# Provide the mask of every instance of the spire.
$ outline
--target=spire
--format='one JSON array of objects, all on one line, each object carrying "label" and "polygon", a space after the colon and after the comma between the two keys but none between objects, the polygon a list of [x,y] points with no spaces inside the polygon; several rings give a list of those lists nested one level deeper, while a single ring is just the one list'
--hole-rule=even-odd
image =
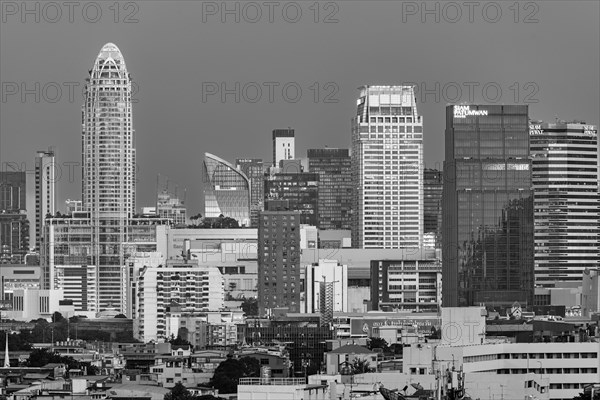
[{"label": "spire", "polygon": [[5,331],[6,344],[5,345],[5,351],[4,368],[10,368],[9,350],[8,341],[8,331]]}]

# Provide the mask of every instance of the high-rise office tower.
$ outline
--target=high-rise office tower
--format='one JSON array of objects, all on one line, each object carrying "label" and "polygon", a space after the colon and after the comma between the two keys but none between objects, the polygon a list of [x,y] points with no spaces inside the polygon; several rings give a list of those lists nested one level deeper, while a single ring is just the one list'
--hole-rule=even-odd
[{"label": "high-rise office tower", "polygon": [[203,168],[204,204],[204,216],[210,218],[215,218],[221,215],[235,219],[240,226],[249,226],[250,222],[250,182],[247,176],[242,172],[226,161],[209,153],[205,153]]},{"label": "high-rise office tower", "polygon": [[535,284],[550,288],[558,281],[581,282],[583,271],[587,268],[597,268],[600,261],[600,200],[598,196],[598,152],[597,127],[583,122],[568,122],[544,123],[540,121],[530,121],[530,150],[532,158],[532,177],[534,193],[534,210],[535,226],[534,230],[535,250]]},{"label": "high-rise office tower", "polygon": [[12,213],[26,210],[26,173],[23,171],[0,171],[0,212],[7,213]]},{"label": "high-rise office tower", "polygon": [[268,176],[264,183],[264,189],[265,203],[269,200],[286,200],[289,206],[289,210],[300,212],[300,223],[314,226],[318,226],[319,173],[312,173],[301,172],[297,173],[274,173]]},{"label": "high-rise office tower", "polygon": [[424,234],[434,234],[436,246],[441,240],[442,205],[443,173],[436,169],[425,169],[424,172],[424,223]]},{"label": "high-rise office tower", "polygon": [[35,241],[36,247],[39,251],[41,245],[40,243],[43,237],[43,226],[45,218],[49,214],[54,215],[56,211],[55,185],[56,181],[55,155],[53,149],[51,147],[46,151],[38,151],[35,160]]},{"label": "high-rise office tower", "polygon": [[266,201],[265,210],[259,214],[258,243],[260,251],[258,255],[258,302],[260,315],[265,315],[271,310],[279,308],[287,308],[289,312],[300,312],[300,295],[301,291],[300,268],[300,213],[296,211],[289,211],[285,200],[272,202]]},{"label": "high-rise office tower", "polygon": [[350,154],[348,149],[325,148],[323,149],[309,149],[307,152],[310,172],[319,174],[318,198],[318,228],[324,230],[351,230],[352,202],[352,185],[351,162]]},{"label": "high-rise office tower", "polygon": [[443,203],[442,207],[443,273],[443,307],[450,307],[479,305],[509,307],[516,301],[525,306],[533,304],[533,200],[529,151],[528,105],[457,105],[446,107],[446,119]]},{"label": "high-rise office tower", "polygon": [[423,118],[418,114],[413,86],[362,86],[358,100],[356,116],[352,120],[352,175],[354,190],[352,244],[359,248],[392,248],[419,247],[422,241],[423,231]]},{"label": "high-rise office tower", "polygon": [[121,52],[113,43],[104,45],[97,57],[86,81],[83,110],[83,141],[82,145],[83,207],[90,213],[93,230],[93,255],[97,256],[98,268],[98,301],[101,309],[120,304],[122,292],[121,269],[124,264],[123,243],[127,241],[126,234],[130,219],[134,215],[136,178],[135,165],[134,130],[132,124],[132,81]]},{"label": "high-rise office tower", "polygon": [[250,181],[250,224],[252,227],[256,227],[258,223],[258,213],[264,209],[264,167],[262,159],[236,159],[236,167],[243,172],[247,176]]},{"label": "high-rise office tower", "polygon": [[0,171],[0,263],[22,263],[29,250],[29,223],[26,213],[26,173],[22,171]]},{"label": "high-rise office tower", "polygon": [[273,167],[279,167],[280,161],[284,160],[295,159],[295,136],[294,129],[289,128],[287,129],[279,129],[273,130],[272,134],[273,142]]}]

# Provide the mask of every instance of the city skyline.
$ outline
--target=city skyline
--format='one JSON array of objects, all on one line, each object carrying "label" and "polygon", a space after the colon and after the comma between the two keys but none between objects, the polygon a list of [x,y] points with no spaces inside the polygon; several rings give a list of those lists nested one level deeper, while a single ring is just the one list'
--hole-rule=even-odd
[{"label": "city skyline", "polygon": [[[27,150],[17,144],[22,137],[37,142],[37,148],[55,146],[58,163],[80,162],[77,139],[80,91],[95,48],[112,41],[122,49],[134,71],[136,120],[134,126],[138,133],[139,206],[153,204],[155,176],[159,173],[174,177],[189,190],[187,204],[191,213],[202,211],[201,190],[189,171],[201,171],[201,162],[192,155],[210,151],[230,161],[240,158],[259,158],[270,161],[268,145],[270,132],[277,127],[293,126],[296,132],[296,154],[305,154],[306,149],[322,147],[350,148],[350,122],[357,87],[363,84],[400,84],[414,81],[420,88],[429,90],[441,84],[473,82],[498,82],[504,93],[501,103],[513,103],[512,83],[519,82],[519,104],[535,90],[524,87],[527,82],[535,82],[539,91],[530,99],[540,101],[529,105],[532,118],[552,121],[557,113],[560,119],[582,119],[591,124],[598,124],[598,55],[596,43],[598,28],[591,18],[597,14],[597,3],[583,2],[575,5],[543,4],[538,15],[539,22],[534,24],[516,24],[508,16],[496,25],[481,20],[471,24],[421,23],[418,19],[401,24],[399,10],[386,3],[376,10],[362,4],[342,3],[338,15],[339,23],[314,25],[314,32],[302,33],[312,46],[301,52],[292,37],[307,24],[222,24],[218,21],[194,25],[198,30],[230,31],[220,48],[203,43],[195,45],[182,36],[180,47],[194,49],[207,57],[198,58],[153,35],[129,35],[133,28],[143,31],[156,20],[160,4],[142,5],[138,24],[116,24],[108,35],[105,29],[111,21],[101,21],[92,32],[73,36],[71,29],[80,29],[78,25],[54,24],[55,32],[48,32],[48,24],[17,24],[10,21],[2,24],[0,68],[3,82],[78,83],[75,100],[36,104],[31,97],[22,104],[19,96],[9,96],[2,105],[0,129],[0,162],[24,163],[33,171],[34,149]],[[297,82],[304,88],[304,99],[296,105],[280,100],[255,104],[213,101],[218,95],[201,102],[198,85],[192,85],[196,96],[177,82],[169,88],[159,81],[158,73],[172,72],[204,82],[282,82]],[[355,47],[354,41],[367,41],[388,30],[392,33],[418,36],[419,46],[403,41],[394,46],[402,50],[391,56],[371,47],[367,53],[371,57],[381,57],[386,62],[367,71],[354,67],[343,52]],[[424,155],[427,168],[441,168],[442,150],[436,145],[443,134],[443,110],[449,95],[436,100],[431,95],[422,102],[419,94],[417,101],[425,121]],[[254,74],[241,71],[223,50],[233,46],[235,55],[252,55],[231,40],[233,35],[246,33],[260,42],[273,28],[281,32],[281,36],[255,48],[269,66]],[[340,48],[321,69],[312,64],[301,69],[292,65],[300,56],[325,57],[326,46],[317,42],[316,35],[337,29],[348,34],[340,37]],[[568,60],[561,61],[551,49],[567,48],[575,42],[586,50],[586,61],[566,83],[561,80],[561,73],[568,69]],[[67,198],[78,198],[79,171],[69,184],[65,167],[57,188],[57,204],[60,209]],[[529,57],[527,63],[508,66],[486,47],[471,43],[473,33],[510,57]],[[385,18],[371,33],[357,37],[356,32],[347,28],[359,16],[367,23],[375,18]],[[175,63],[149,62],[146,56],[161,46]],[[288,57],[276,58],[293,68],[278,69],[270,66],[273,51],[269,45]],[[309,85],[319,82],[320,102],[313,103]],[[183,156],[161,161],[156,149]],[[459,48],[460,58],[446,52],[452,43],[464,43]],[[450,61],[443,69],[431,61],[434,54]],[[30,48],[27,53],[17,53],[15,36]],[[157,121],[158,110],[171,101],[180,106],[167,110]],[[48,39],[61,43],[50,53],[43,51]],[[176,16],[170,8],[159,16],[164,23]],[[174,131],[164,124],[176,118],[182,127]],[[335,91],[337,103],[325,103],[322,98]],[[202,117],[202,126],[193,125],[187,115]],[[392,65],[401,58],[405,66],[400,71]],[[180,22],[184,33],[191,20],[185,18]],[[250,56],[251,69],[257,70],[258,61]],[[489,58],[482,60],[477,57],[478,51],[485,51]],[[222,112],[232,112],[237,118],[227,119]],[[51,72],[41,66],[47,64],[57,67]],[[502,29],[505,36],[496,39],[495,33]],[[570,29],[556,28],[558,20]],[[422,57],[403,57],[405,51]],[[477,91],[473,102],[483,103]],[[327,82],[334,82],[336,86],[325,89]],[[384,34],[381,49],[388,43]],[[27,118],[32,112],[40,118]],[[199,70],[201,78],[191,74]],[[582,92],[578,87],[591,89]]]}]

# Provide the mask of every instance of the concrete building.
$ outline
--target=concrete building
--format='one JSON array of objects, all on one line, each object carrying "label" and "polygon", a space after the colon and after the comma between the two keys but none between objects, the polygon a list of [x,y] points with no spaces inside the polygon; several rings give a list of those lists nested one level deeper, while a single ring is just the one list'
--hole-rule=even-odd
[{"label": "concrete building", "polygon": [[28,289],[14,289],[12,292],[12,310],[3,312],[3,317],[20,321],[28,321],[35,320],[40,318],[49,319],[54,312],[60,312],[63,316],[68,317],[73,316],[74,308],[72,304],[63,302],[64,294],[62,290],[54,290]]},{"label": "concrete building", "polygon": [[273,205],[267,202],[266,211],[260,213],[258,265],[258,293],[259,315],[270,314],[273,310],[278,308],[283,309],[287,308],[289,312],[299,312],[301,307],[300,300],[301,287],[300,248],[300,224],[301,214],[297,211],[270,211]]},{"label": "concrete building", "polygon": [[207,311],[217,311],[223,308],[224,291],[222,275],[217,268],[201,266],[194,260],[173,261],[167,260],[166,265],[162,267],[144,267],[140,272],[138,283],[138,307],[137,317],[139,324],[135,333],[137,338],[146,342],[153,340],[164,340],[168,338],[166,326],[167,313],[171,306],[180,307],[182,311],[191,313]]},{"label": "concrete building", "polygon": [[558,121],[554,123],[544,123],[540,121],[530,121],[529,128],[530,151],[532,159],[532,179],[534,195],[535,284],[550,288],[560,281],[581,282],[583,271],[587,268],[596,268],[600,260],[600,198],[598,194],[598,143],[596,126],[576,121],[572,122]]},{"label": "concrete building", "polygon": [[243,343],[243,338],[239,334],[238,326],[245,324],[244,312],[241,310],[233,310],[207,311],[195,314],[183,310],[182,306],[170,306],[167,314],[166,321],[166,337],[176,337],[180,336],[191,343],[195,349],[215,349],[219,348],[224,349],[237,346]]},{"label": "concrete building", "polygon": [[240,378],[238,386],[238,400],[330,400],[330,395],[326,392],[327,386],[323,385],[308,385],[305,378]]},{"label": "concrete building", "polygon": [[46,151],[38,151],[35,160],[35,243],[38,250],[41,248],[41,241],[43,238],[43,224],[48,214],[54,215],[56,212],[56,198],[55,187],[57,180],[62,176],[57,176],[57,167],[55,164],[55,154],[53,149],[50,148]]},{"label": "concrete building", "polygon": [[375,310],[390,311],[394,310],[405,311],[423,311],[436,312],[441,305],[442,297],[441,287],[442,283],[441,262],[438,252],[429,250],[413,249],[400,249],[397,259],[371,260],[371,308]]},{"label": "concrete building", "polygon": [[277,129],[273,130],[272,134],[273,146],[272,150],[273,154],[273,162],[272,166],[276,168],[279,167],[281,161],[286,160],[295,159],[295,138],[294,129],[289,128],[287,129]]},{"label": "concrete building", "polygon": [[423,120],[417,111],[415,92],[413,86],[362,86],[360,90],[355,117],[352,121],[352,176],[354,188],[353,225],[353,233],[352,244],[358,248],[379,248],[384,249],[410,247],[419,247],[422,241],[423,229]]},{"label": "concrete building", "polygon": [[[106,260],[98,251],[94,238],[98,231],[90,211],[75,212],[71,215],[46,219],[42,252],[43,278],[43,287],[55,289],[65,288],[67,296],[82,307],[76,311],[98,312],[108,309],[115,309],[120,313],[125,313],[131,302],[126,289],[130,277],[124,268],[125,261],[136,253],[157,251],[157,234],[161,228],[170,223],[169,220],[156,217],[141,217],[129,218],[127,227],[118,244],[119,257],[124,256],[123,264],[107,277],[102,271],[100,259]],[[112,301],[107,301],[108,289],[104,287],[105,303],[101,302],[102,278],[111,280],[111,287],[119,292],[111,295]]]},{"label": "concrete building", "polygon": [[0,300],[4,300],[11,301],[14,290],[23,289],[40,289],[41,287],[42,271],[40,266],[30,266],[22,264],[3,264],[0,268]]},{"label": "concrete building", "polygon": [[[301,313],[322,313],[326,311],[332,316],[334,312],[348,312],[347,306],[348,302],[347,296],[348,292],[347,284],[348,280],[347,265],[341,265],[335,260],[330,260],[322,259],[315,263],[308,265],[302,264],[304,279],[304,291],[301,298]],[[324,286],[329,297],[322,298]],[[325,305],[321,300],[326,300]]]},{"label": "concrete building", "polygon": [[164,190],[157,194],[157,203],[155,211],[159,217],[172,220],[173,225],[186,225],[187,221],[187,210],[183,202],[177,196],[170,193],[166,190]]}]

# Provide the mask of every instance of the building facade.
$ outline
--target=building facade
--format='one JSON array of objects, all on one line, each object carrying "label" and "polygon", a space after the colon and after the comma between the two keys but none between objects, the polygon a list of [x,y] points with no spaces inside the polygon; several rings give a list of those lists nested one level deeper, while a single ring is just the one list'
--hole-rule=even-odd
[{"label": "building facade", "polygon": [[91,252],[97,264],[98,302],[101,309],[109,308],[113,304],[119,304],[122,292],[121,279],[121,268],[125,260],[121,244],[126,241],[126,233],[129,222],[135,212],[136,168],[135,138],[132,122],[132,81],[122,54],[116,45],[107,42],[98,54],[85,85],[82,124],[83,137],[82,146],[82,175],[83,179],[82,192],[83,208],[90,213],[92,231]]},{"label": "building facade", "polygon": [[300,312],[301,279],[300,262],[300,213],[296,211],[282,210],[280,211],[264,211],[260,213],[260,223],[258,231],[258,302],[260,315],[269,314],[274,308],[286,308],[291,312]]},{"label": "building facade", "polygon": [[51,148],[46,151],[38,151],[35,160],[35,244],[38,251],[41,247],[41,241],[43,237],[43,226],[45,219],[48,214],[53,215],[56,213],[56,200],[55,185],[57,178],[56,173],[55,156],[54,152]]},{"label": "building facade", "polygon": [[318,228],[322,230],[351,230],[352,203],[352,187],[351,158],[348,149],[323,148],[325,149],[309,149],[307,153],[310,172],[319,174],[318,200]]},{"label": "building facade", "polygon": [[185,225],[187,222],[187,211],[183,202],[177,197],[165,190],[164,190],[157,194],[157,205],[155,211],[159,217],[171,219],[174,225]]},{"label": "building facade", "polygon": [[443,176],[443,172],[436,169],[424,169],[424,212],[423,216],[424,234],[431,234],[435,240],[435,244],[441,246],[442,207]]},{"label": "building facade", "polygon": [[186,262],[172,260],[167,262],[165,267],[144,267],[140,272],[138,282],[138,309],[136,314],[138,323],[136,337],[145,342],[152,340],[168,339],[167,332],[167,317],[171,307],[177,307],[182,311],[189,313],[197,313],[205,311],[218,311],[223,308],[224,289],[222,276],[218,269],[213,267],[202,267],[190,260]]},{"label": "building facade", "polygon": [[295,158],[295,134],[294,129],[289,128],[287,129],[277,129],[273,130],[272,134],[273,146],[272,150],[273,152],[273,164],[272,166],[276,168],[279,167],[281,161]]},{"label": "building facade", "polygon": [[348,312],[348,269],[347,265],[342,265],[336,260],[331,260],[321,259],[317,262],[309,265],[303,264],[303,272],[304,276],[303,283],[304,291],[301,298],[302,306],[301,312],[306,313],[321,313],[321,317],[329,317],[328,323],[332,323],[333,312]]},{"label": "building facade", "polygon": [[250,227],[256,227],[258,223],[258,213],[264,209],[264,167],[262,159],[236,159],[236,167],[243,172],[247,176],[250,181]]},{"label": "building facade", "polygon": [[250,222],[250,182],[247,176],[242,172],[226,161],[209,153],[205,153],[203,168],[204,204],[204,217],[212,218],[216,218],[221,215],[235,219],[240,226],[249,226]]},{"label": "building facade", "polygon": [[278,173],[270,174],[268,178],[264,181],[264,193],[265,203],[269,200],[286,200],[289,204],[289,210],[300,211],[300,220],[302,224],[317,226],[319,222],[319,174],[301,172],[299,173]]},{"label": "building facade", "polygon": [[423,120],[417,111],[414,88],[410,86],[362,86],[360,90],[356,115],[352,120],[352,175],[354,190],[353,225],[352,245],[361,248],[390,248],[419,247],[422,241],[423,231]]},{"label": "building facade", "polygon": [[510,306],[516,301],[526,306],[533,303],[533,200],[529,151],[528,105],[458,105],[446,107],[446,118],[443,207],[443,305],[448,307],[481,305],[503,307]]},{"label": "building facade", "polygon": [[393,311],[437,312],[441,304],[442,294],[442,274],[439,253],[433,250],[407,249],[397,259],[371,260],[371,296],[372,310]]},{"label": "building facade", "polygon": [[535,283],[550,288],[558,281],[580,282],[585,268],[596,268],[600,261],[600,199],[598,195],[598,153],[597,126],[576,122],[545,123],[538,121],[530,121],[530,149],[532,160],[532,178],[534,194]]}]

